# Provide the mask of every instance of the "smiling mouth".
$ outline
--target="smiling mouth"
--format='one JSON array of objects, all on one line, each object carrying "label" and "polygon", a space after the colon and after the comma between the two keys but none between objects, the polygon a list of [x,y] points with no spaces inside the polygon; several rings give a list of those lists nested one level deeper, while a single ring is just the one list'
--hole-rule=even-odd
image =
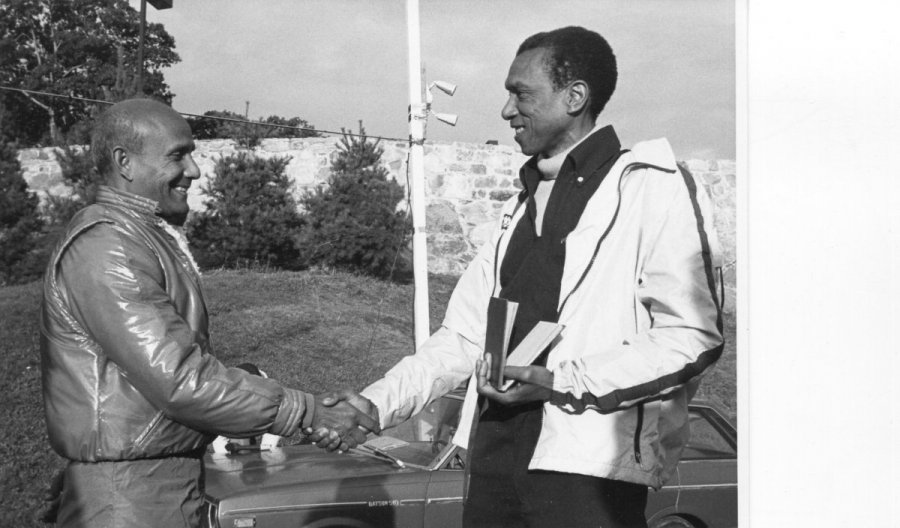
[{"label": "smiling mouth", "polygon": [[183,187],[177,186],[172,188],[174,192],[181,194],[185,196],[187,196],[188,192],[188,187]]},{"label": "smiling mouth", "polygon": [[515,133],[515,136],[518,136],[524,132],[525,128],[524,126],[515,126],[511,128],[513,128]]}]

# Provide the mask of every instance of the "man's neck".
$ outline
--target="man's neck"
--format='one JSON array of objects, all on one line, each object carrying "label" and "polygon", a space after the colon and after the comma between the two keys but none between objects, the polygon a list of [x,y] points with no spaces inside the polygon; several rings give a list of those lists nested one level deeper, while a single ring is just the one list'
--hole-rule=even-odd
[{"label": "man's neck", "polygon": [[583,132],[580,137],[563,150],[552,156],[546,157],[542,154],[538,156],[537,167],[541,175],[543,180],[555,179],[567,155],[586,138],[603,126],[598,119],[590,128]]}]

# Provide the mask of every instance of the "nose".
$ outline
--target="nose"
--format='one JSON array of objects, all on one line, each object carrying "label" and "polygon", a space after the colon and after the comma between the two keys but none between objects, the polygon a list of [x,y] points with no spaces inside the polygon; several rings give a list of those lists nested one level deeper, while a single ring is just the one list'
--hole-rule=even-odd
[{"label": "nose", "polygon": [[185,159],[186,163],[186,169],[184,172],[184,176],[190,179],[198,179],[201,174],[198,166],[194,160],[192,155],[188,154]]},{"label": "nose", "polygon": [[510,120],[517,115],[517,111],[514,97],[511,93],[508,98],[501,111],[501,115],[504,120]]}]

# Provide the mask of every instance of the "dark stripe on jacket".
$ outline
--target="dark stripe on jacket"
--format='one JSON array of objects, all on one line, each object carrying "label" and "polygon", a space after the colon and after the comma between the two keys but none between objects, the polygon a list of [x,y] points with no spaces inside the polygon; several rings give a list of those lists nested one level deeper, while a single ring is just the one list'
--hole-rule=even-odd
[{"label": "dark stripe on jacket", "polygon": [[[616,390],[600,397],[586,392],[579,400],[572,393],[560,394],[556,392],[552,400],[554,404],[571,406],[577,412],[582,412],[589,406],[594,406],[601,412],[610,412],[619,408],[623,403],[652,398],[667,389],[684,384],[702,373],[719,359],[724,348],[724,342],[713,349],[706,350],[699,355],[696,361],[687,365],[681,370],[633,387]],[[691,174],[679,165],[679,170],[687,187],[697,225],[708,288],[717,312],[716,325],[721,334],[723,328],[722,314],[716,289],[713,271],[711,250],[703,216],[697,197],[697,186]]]}]

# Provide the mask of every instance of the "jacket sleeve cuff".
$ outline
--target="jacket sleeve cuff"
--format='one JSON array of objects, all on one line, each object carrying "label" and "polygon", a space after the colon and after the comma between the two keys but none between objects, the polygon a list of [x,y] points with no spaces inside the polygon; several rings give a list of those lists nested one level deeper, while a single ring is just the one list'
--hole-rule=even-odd
[{"label": "jacket sleeve cuff", "polygon": [[304,393],[305,403],[305,411],[303,415],[301,427],[305,429],[312,426],[315,418],[316,404],[314,395],[310,393]]},{"label": "jacket sleeve cuff", "polygon": [[295,389],[283,388],[284,394],[275,419],[270,429],[270,433],[282,436],[289,436],[293,434],[300,425],[302,419],[308,414],[314,414],[314,401],[313,399],[312,409],[307,413],[309,402],[313,397],[312,395]]}]

